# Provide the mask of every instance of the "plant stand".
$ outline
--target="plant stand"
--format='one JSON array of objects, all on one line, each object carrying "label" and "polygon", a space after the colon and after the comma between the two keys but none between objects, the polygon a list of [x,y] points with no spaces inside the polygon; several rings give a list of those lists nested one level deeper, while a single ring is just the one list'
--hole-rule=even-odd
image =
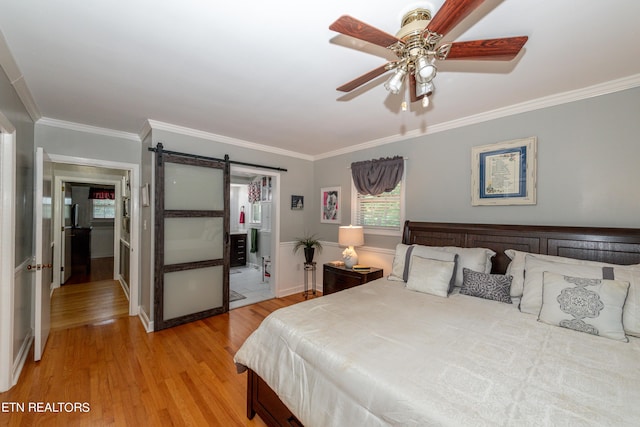
[{"label": "plant stand", "polygon": [[309,294],[309,272],[311,272],[312,280],[312,287],[311,291],[314,296],[316,295],[316,262],[304,262],[304,290],[303,295],[306,300]]}]

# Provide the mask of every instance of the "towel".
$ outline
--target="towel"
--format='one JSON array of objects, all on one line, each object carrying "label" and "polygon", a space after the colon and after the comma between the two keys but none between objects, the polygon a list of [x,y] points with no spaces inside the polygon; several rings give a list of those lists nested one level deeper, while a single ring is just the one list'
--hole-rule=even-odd
[{"label": "towel", "polygon": [[251,228],[251,243],[250,252],[253,253],[257,253],[258,249],[258,229],[254,228]]}]

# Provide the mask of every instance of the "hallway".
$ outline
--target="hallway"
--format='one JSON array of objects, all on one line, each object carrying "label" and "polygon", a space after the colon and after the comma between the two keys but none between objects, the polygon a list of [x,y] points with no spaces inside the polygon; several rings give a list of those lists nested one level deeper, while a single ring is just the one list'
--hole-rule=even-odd
[{"label": "hallway", "polygon": [[51,302],[51,329],[56,330],[108,321],[119,317],[128,316],[129,303],[119,282],[112,279],[113,273],[113,258],[98,258],[92,260],[90,273],[86,275],[80,274],[73,275],[64,285],[54,291]]}]

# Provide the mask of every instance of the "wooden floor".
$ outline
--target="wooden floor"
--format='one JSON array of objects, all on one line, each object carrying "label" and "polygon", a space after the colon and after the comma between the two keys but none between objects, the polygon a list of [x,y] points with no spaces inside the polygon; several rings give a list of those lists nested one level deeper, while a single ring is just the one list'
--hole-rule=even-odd
[{"label": "wooden floor", "polygon": [[[14,402],[11,412],[0,411],[0,426],[183,426],[265,426],[258,416],[251,420],[246,419],[246,373],[237,374],[232,360],[234,354],[247,337],[270,312],[304,300],[300,293],[283,299],[275,299],[239,308],[225,314],[154,333],[146,333],[138,317],[119,317],[82,326],[53,330],[50,334],[43,359],[36,364],[29,355],[17,385],[7,392],[0,394],[0,403]],[[79,409],[74,412],[65,412],[73,409],[74,405]]]},{"label": "wooden floor", "polygon": [[119,281],[112,280],[113,274],[113,258],[99,258],[92,260],[91,269],[88,274],[80,273],[75,273],[60,287],[54,290],[51,302],[51,326],[52,330],[85,325],[129,315],[129,303]]},{"label": "wooden floor", "polygon": [[101,258],[95,258],[91,259],[90,269],[88,271],[84,268],[74,268],[70,277],[65,281],[65,285],[76,284],[113,279],[114,269],[114,257],[103,257]]},{"label": "wooden floor", "polygon": [[105,280],[94,282],[64,285],[54,291],[51,302],[51,329],[53,330],[85,325],[128,315],[129,311],[129,303],[119,282],[114,280]]}]

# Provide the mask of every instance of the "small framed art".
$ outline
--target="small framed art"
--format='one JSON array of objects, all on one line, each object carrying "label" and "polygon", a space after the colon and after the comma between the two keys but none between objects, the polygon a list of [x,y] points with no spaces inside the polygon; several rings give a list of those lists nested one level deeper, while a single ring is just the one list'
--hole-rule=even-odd
[{"label": "small framed art", "polygon": [[328,223],[341,224],[341,187],[327,187],[325,188],[321,188],[321,223]]},{"label": "small framed art", "polygon": [[291,198],[291,210],[303,210],[304,204],[304,196],[298,195],[292,195]]},{"label": "small framed art", "polygon": [[490,205],[519,205],[536,204],[536,171],[537,141],[535,137],[487,145],[472,147],[471,164],[471,197],[473,206]]}]

